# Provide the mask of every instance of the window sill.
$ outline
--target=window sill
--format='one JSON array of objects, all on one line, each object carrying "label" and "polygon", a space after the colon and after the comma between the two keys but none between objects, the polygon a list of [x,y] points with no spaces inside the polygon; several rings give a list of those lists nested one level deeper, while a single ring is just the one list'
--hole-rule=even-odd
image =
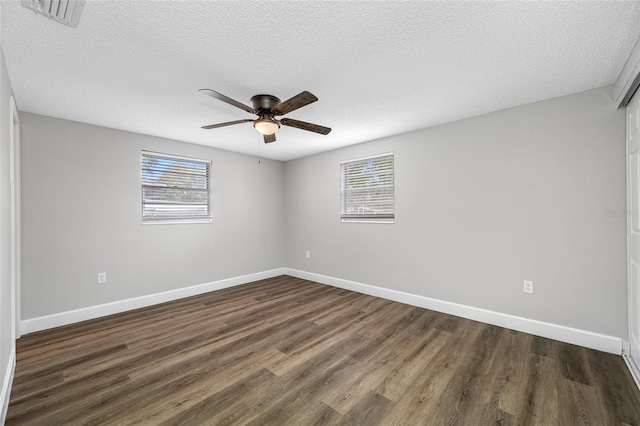
[{"label": "window sill", "polygon": [[196,219],[174,220],[148,220],[140,222],[143,225],[164,225],[195,224],[208,224],[213,222],[212,217],[207,219]]},{"label": "window sill", "polygon": [[391,224],[395,223],[395,220],[388,219],[386,220],[381,220],[361,219],[341,219],[341,223],[370,223],[387,224]]}]

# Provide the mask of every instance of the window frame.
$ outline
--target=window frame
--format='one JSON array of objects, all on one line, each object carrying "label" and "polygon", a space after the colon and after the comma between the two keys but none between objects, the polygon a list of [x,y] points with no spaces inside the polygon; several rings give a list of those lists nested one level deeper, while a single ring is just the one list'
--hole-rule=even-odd
[{"label": "window frame", "polygon": [[[388,224],[395,223],[395,155],[393,151],[354,159],[346,160],[340,162],[340,218],[342,223],[384,223]],[[391,157],[391,166],[390,170],[391,178],[391,195],[390,200],[393,212],[384,214],[356,215],[346,213],[346,203],[345,196],[348,192],[345,187],[346,181],[345,166],[351,164],[361,164],[364,166],[368,161],[382,158],[385,157]]]},{"label": "window frame", "polygon": [[[213,199],[211,180],[213,165],[211,160],[177,155],[145,150],[141,150],[140,161],[141,205],[141,220],[143,225],[170,224],[180,224],[213,223],[212,204],[212,197]],[[207,196],[206,211],[208,212],[204,215],[190,216],[192,215],[184,216],[179,215],[173,216],[145,216],[145,205],[154,203],[145,202],[145,188],[168,188],[164,185],[153,185],[145,184],[144,171],[144,160],[145,156],[155,157],[167,160],[185,161],[198,163],[206,166],[206,188],[201,189],[206,190]],[[175,203],[179,205],[189,205],[189,203]],[[193,189],[185,187],[183,189]],[[180,189],[180,187],[174,186],[176,188]]]}]

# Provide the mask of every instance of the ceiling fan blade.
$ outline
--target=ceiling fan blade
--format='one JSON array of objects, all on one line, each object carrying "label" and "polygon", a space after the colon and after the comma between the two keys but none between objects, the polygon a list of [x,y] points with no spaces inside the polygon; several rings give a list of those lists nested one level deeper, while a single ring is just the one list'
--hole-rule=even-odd
[{"label": "ceiling fan blade", "polygon": [[255,113],[254,109],[222,94],[210,89],[200,89],[199,91],[203,93],[216,99],[220,100],[236,107],[244,110],[250,113]]},{"label": "ceiling fan blade", "polygon": [[304,91],[299,94],[277,105],[273,110],[277,115],[283,115],[300,108],[305,106],[318,100],[316,96],[307,91]]},{"label": "ceiling fan blade", "polygon": [[326,135],[331,132],[331,128],[326,127],[315,124],[305,122],[293,119],[284,118],[279,121],[283,125],[296,128]]},{"label": "ceiling fan blade", "polygon": [[267,143],[271,143],[276,141],[276,139],[275,132],[274,134],[268,135],[264,135],[264,142]]},{"label": "ceiling fan blade", "polygon": [[252,122],[255,120],[249,119],[242,119],[244,120],[239,120],[221,123],[204,126],[200,127],[203,129],[210,129],[228,126],[231,125],[239,124],[247,122]]}]

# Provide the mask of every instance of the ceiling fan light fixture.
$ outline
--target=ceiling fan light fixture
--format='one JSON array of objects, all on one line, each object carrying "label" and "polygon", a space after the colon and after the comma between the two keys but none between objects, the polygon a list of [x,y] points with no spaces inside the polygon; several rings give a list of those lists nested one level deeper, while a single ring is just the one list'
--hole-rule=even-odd
[{"label": "ceiling fan light fixture", "polygon": [[253,126],[257,131],[264,135],[271,135],[275,133],[280,127],[279,123],[274,120],[262,117],[254,121]]}]

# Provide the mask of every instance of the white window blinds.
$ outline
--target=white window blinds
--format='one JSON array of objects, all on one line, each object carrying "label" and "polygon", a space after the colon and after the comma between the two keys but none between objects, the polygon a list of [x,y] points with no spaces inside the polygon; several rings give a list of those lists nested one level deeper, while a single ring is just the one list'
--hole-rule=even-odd
[{"label": "white window blinds", "polygon": [[341,167],[341,218],[343,222],[354,221],[387,222],[393,222],[395,214],[394,187],[394,153],[387,153],[376,156],[342,162]]},{"label": "white window blinds", "polygon": [[142,217],[143,223],[176,223],[211,222],[211,191],[210,184],[211,160],[202,160],[143,151],[141,158],[142,199]]}]

